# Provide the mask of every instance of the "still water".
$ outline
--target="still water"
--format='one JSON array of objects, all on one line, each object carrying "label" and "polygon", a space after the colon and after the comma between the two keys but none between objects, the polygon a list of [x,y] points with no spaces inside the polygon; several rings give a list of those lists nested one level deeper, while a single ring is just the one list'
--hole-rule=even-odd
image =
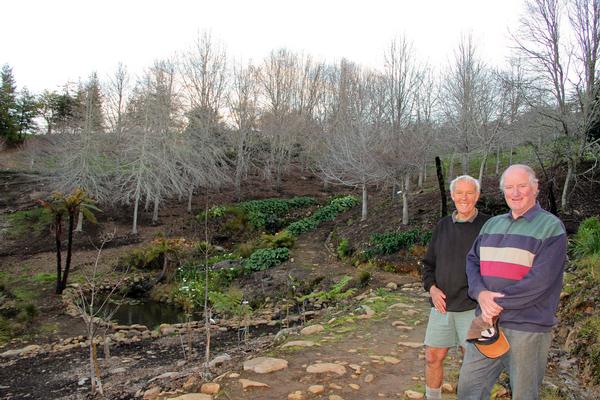
[{"label": "still water", "polygon": [[[172,324],[186,322],[186,317],[184,311],[179,307],[169,304],[158,302],[149,299],[145,300],[132,302],[123,302],[119,307],[111,319],[119,324],[124,325],[141,324],[147,326],[150,330],[163,323]],[[193,320],[202,320],[202,313],[191,316]]]}]

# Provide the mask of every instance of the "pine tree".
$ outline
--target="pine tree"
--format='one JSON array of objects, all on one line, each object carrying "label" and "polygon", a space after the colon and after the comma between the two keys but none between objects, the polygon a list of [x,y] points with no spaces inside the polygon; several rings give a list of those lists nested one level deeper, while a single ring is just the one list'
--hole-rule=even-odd
[{"label": "pine tree", "polygon": [[3,140],[7,146],[13,146],[19,143],[19,131],[17,115],[16,83],[11,69],[8,65],[4,65],[0,74],[0,140]]}]

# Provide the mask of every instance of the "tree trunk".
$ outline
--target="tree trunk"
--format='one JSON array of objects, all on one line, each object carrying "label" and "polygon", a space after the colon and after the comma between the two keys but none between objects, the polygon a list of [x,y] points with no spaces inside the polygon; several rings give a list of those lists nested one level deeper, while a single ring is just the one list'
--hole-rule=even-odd
[{"label": "tree trunk", "polygon": [[56,285],[56,294],[62,294],[62,289],[61,287],[62,283],[62,263],[61,250],[62,222],[62,218],[61,214],[56,214],[55,219],[55,233],[56,255],[57,262]]},{"label": "tree trunk", "polygon": [[96,392],[96,382],[95,369],[94,354],[93,343],[92,339],[90,339],[89,350],[89,359],[90,371],[91,391],[93,396]]},{"label": "tree trunk", "polygon": [[481,185],[483,177],[486,165],[488,154],[488,152],[487,147],[484,151],[483,157],[480,165],[478,179]]},{"label": "tree trunk", "polygon": [[423,167],[421,167],[420,169],[419,167],[418,180],[417,185],[418,189],[421,189],[423,185]]},{"label": "tree trunk", "polygon": [[366,183],[362,183],[362,208],[361,221],[365,221],[367,218],[367,204],[368,199],[367,192],[367,188]]},{"label": "tree trunk", "polygon": [[498,144],[496,148],[496,160],[495,171],[495,175],[497,176],[499,175],[500,161],[500,145]]},{"label": "tree trunk", "polygon": [[573,172],[574,171],[573,166],[573,161],[570,157],[567,161],[567,167],[568,167],[562,192],[561,199],[561,209],[564,213],[568,204],[568,200],[567,198],[569,190],[569,185],[572,178]]},{"label": "tree trunk", "polygon": [[132,234],[137,234],[137,220],[138,216],[139,200],[139,193],[136,193],[134,203],[133,225],[132,228]]},{"label": "tree trunk", "polygon": [[152,219],[152,224],[154,224],[154,225],[158,224],[158,219],[159,203],[159,199],[157,195],[154,200],[153,214]]},{"label": "tree trunk", "polygon": [[462,175],[466,175],[469,174],[469,153],[466,151],[465,151],[462,156]]},{"label": "tree trunk", "polygon": [[454,174],[454,167],[455,153],[453,152],[450,159],[448,173],[448,185],[453,180]]},{"label": "tree trunk", "polygon": [[65,289],[67,284],[71,261],[72,255],[72,249],[73,235],[75,220],[74,212],[69,212],[68,230],[67,253],[64,270],[62,278],[61,293]]},{"label": "tree trunk", "polygon": [[408,196],[410,181],[410,174],[406,172],[404,182],[404,188],[402,192],[403,207],[402,224],[404,225],[408,225],[409,220],[408,207]]},{"label": "tree trunk", "polygon": [[447,200],[443,174],[441,162],[440,158],[437,155],[435,158],[437,177],[440,191],[441,201],[441,218],[445,217],[448,213]]},{"label": "tree trunk", "polygon": [[83,218],[83,212],[81,211],[79,211],[78,216],[78,220],[75,232],[82,232]]},{"label": "tree trunk", "polygon": [[191,186],[188,194],[188,198],[187,211],[188,213],[192,213],[192,208],[193,190],[193,186],[192,188]]},{"label": "tree trunk", "polygon": [[509,158],[509,166],[513,164],[513,141],[512,136],[510,141]]}]

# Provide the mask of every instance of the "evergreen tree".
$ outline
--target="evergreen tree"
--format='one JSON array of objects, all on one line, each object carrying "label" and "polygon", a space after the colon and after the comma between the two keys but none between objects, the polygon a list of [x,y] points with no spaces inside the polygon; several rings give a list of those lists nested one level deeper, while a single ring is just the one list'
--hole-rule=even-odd
[{"label": "evergreen tree", "polygon": [[2,140],[9,146],[13,146],[19,143],[19,131],[17,115],[16,83],[11,69],[8,65],[4,65],[0,74],[0,140]]},{"label": "evergreen tree", "polygon": [[35,119],[39,112],[39,105],[34,95],[31,94],[25,87],[21,92],[16,104],[16,113],[18,128],[19,140],[21,141],[25,140],[25,135],[35,132],[37,126]]}]

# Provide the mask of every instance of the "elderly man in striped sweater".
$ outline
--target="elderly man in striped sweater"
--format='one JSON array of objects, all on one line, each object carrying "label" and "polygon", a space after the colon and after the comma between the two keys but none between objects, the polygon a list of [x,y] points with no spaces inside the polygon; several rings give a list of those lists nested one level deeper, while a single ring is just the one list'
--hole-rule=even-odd
[{"label": "elderly man in striped sweater", "polygon": [[499,183],[511,212],[489,219],[483,227],[467,257],[467,274],[469,286],[469,295],[479,303],[476,313],[489,323],[496,318],[510,345],[510,351],[497,358],[488,358],[479,352],[472,343],[468,343],[459,379],[458,398],[462,400],[489,399],[491,390],[502,370],[508,371],[513,399],[526,400],[538,399],[540,387],[544,376],[551,339],[551,331],[557,320],[555,316],[559,301],[566,258],[567,240],[564,226],[558,218],[541,208],[537,201],[538,181],[533,170],[525,165],[512,165],[504,171]]}]

